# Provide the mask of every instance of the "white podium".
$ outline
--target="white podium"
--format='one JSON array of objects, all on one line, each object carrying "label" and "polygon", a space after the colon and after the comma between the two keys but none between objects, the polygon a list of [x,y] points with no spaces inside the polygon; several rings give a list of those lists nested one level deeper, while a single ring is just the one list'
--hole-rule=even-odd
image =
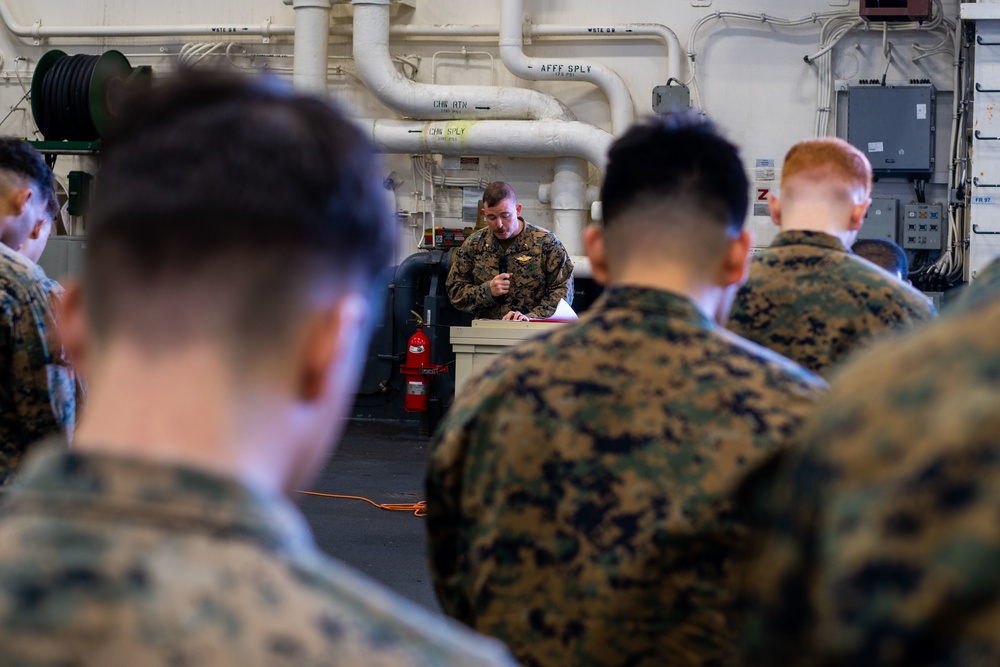
[{"label": "white podium", "polygon": [[471,327],[450,327],[451,344],[456,355],[455,370],[455,387],[456,395],[460,393],[464,384],[474,375],[480,372],[504,351],[542,333],[565,325],[567,322],[548,322],[538,321],[522,322],[491,320],[473,320]]}]

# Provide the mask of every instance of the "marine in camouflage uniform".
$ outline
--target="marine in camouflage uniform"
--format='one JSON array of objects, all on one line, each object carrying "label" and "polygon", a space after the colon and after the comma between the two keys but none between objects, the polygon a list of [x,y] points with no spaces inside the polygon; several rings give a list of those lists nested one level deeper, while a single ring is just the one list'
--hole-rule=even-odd
[{"label": "marine in camouflage uniform", "polygon": [[0,243],[0,370],[0,484],[7,481],[30,446],[41,439],[59,434],[67,436],[75,423],[76,411],[76,388],[75,375],[64,356],[52,309],[61,294],[61,287],[46,277],[41,268]]},{"label": "marine in camouflage uniform", "polygon": [[800,435],[803,451],[786,469],[774,498],[774,534],[751,576],[756,602],[749,615],[748,656],[750,665],[794,665],[967,666],[1000,664],[1000,583],[997,564],[1000,556],[1000,412],[997,408],[1000,391],[1000,301],[990,300],[980,308],[951,315],[904,340],[878,345],[841,370],[825,403]]},{"label": "marine in camouflage uniform", "polygon": [[[561,298],[571,305],[573,294],[573,265],[563,245],[552,232],[525,222],[523,230],[515,237],[512,243],[505,251],[488,227],[475,232],[453,253],[451,266],[447,280],[448,295],[455,308],[472,314],[477,319],[500,319],[509,311],[519,311],[531,319],[542,319],[552,316]],[[491,294],[489,284],[492,278],[501,273],[501,257],[507,257],[507,270],[511,275],[510,293],[499,299]]]},{"label": "marine in camouflage uniform", "polygon": [[522,345],[459,396],[432,450],[428,487],[428,520],[435,584],[445,611],[481,631],[502,638],[526,665],[717,664],[731,651],[732,631],[726,618],[746,534],[731,495],[742,475],[791,434],[810,408],[823,383],[800,368],[713,325],[690,301],[669,292],[614,286],[575,325]]},{"label": "marine in camouflage uniform", "polygon": [[183,665],[190,667],[225,665],[385,665],[514,665],[505,648],[498,642],[479,637],[458,624],[416,606],[318,552],[301,514],[285,497],[264,494],[210,473],[106,455],[70,453],[61,448],[40,450],[3,499],[4,521],[0,524],[0,663],[30,667],[47,665]]},{"label": "marine in camouflage uniform", "polygon": [[[428,529],[433,578],[443,610],[479,630],[502,639],[526,666],[725,665],[735,652],[734,594],[751,536],[732,494],[749,470],[791,436],[826,384],[819,378],[770,351],[735,336],[708,320],[709,302],[742,278],[750,239],[740,229],[747,204],[747,183],[736,148],[712,134],[703,118],[661,118],[633,128],[612,147],[604,192],[605,230],[589,229],[588,251],[597,279],[606,280],[604,265],[621,262],[607,290],[579,321],[524,343],[501,357],[462,391],[432,443],[427,483]],[[699,305],[683,293],[659,285],[630,285],[631,271],[651,269],[650,280],[672,281],[654,257],[665,257],[698,284],[726,280]],[[663,153],[669,157],[654,167],[655,181],[632,195],[634,160]],[[669,219],[673,210],[698,211],[693,221]],[[706,239],[707,251],[692,249],[689,231]],[[628,244],[628,255],[599,250]],[[685,178],[691,173],[702,175],[697,189]],[[728,192],[736,202],[719,201]]]},{"label": "marine in camouflage uniform", "polygon": [[754,257],[747,282],[737,295],[727,326],[736,333],[773,350],[820,374],[827,375],[832,367],[854,351],[881,336],[897,331],[905,331],[936,317],[936,311],[928,298],[869,262],[855,255],[836,237],[815,231],[787,231],[779,234],[768,248]]},{"label": "marine in camouflage uniform", "polygon": [[[299,94],[270,80],[208,72],[188,72],[133,99],[112,140],[102,148],[101,176],[91,202],[83,290],[66,295],[64,335],[68,347],[99,351],[89,358],[93,396],[68,453],[62,443],[32,460],[0,500],[0,663],[32,667],[153,665],[250,667],[257,665],[513,665],[505,648],[424,611],[321,556],[287,495],[309,483],[326,461],[356,387],[372,304],[370,286],[394,253],[394,228],[372,144],[324,99]],[[272,144],[289,149],[264,162],[251,159]],[[177,165],[199,164],[196,174]]]}]

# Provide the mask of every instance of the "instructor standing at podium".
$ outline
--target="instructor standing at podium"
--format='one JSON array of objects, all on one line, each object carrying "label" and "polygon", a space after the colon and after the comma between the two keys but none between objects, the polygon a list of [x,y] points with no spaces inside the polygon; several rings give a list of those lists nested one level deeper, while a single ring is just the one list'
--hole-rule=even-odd
[{"label": "instructor standing at podium", "polygon": [[498,319],[523,321],[552,317],[561,299],[571,304],[573,293],[573,265],[563,245],[552,232],[525,222],[520,216],[522,209],[511,186],[505,182],[497,181],[490,184],[484,191],[482,212],[488,226],[473,233],[454,254],[447,282],[448,297],[457,309],[471,313],[477,319]]}]

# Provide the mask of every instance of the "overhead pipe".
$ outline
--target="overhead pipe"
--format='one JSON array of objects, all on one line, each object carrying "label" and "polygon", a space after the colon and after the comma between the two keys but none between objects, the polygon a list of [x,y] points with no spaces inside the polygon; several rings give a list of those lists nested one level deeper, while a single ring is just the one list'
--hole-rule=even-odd
[{"label": "overhead pipe", "polygon": [[331,0],[284,0],[284,4],[293,6],[295,17],[295,31],[293,65],[293,84],[297,89],[322,95],[326,95],[328,91],[328,75],[327,71],[329,50]]},{"label": "overhead pipe", "polygon": [[620,135],[635,121],[635,111],[631,95],[625,83],[615,71],[597,62],[565,58],[535,58],[527,56],[523,50],[523,0],[501,0],[499,47],[501,59],[509,71],[518,77],[529,80],[572,80],[589,82],[599,87],[609,100],[613,134]]},{"label": "overhead pipe", "polygon": [[94,38],[117,37],[201,36],[232,37],[245,36],[262,36],[266,42],[273,36],[294,34],[294,26],[286,25],[272,25],[270,19],[259,25],[240,24],[236,25],[226,24],[157,25],[139,26],[135,25],[101,26],[44,26],[41,19],[36,19],[31,26],[22,25],[14,19],[7,0],[0,0],[0,18],[10,32],[19,37],[32,39],[37,45],[43,38],[56,37],[89,37]]},{"label": "overhead pipe", "polygon": [[[82,26],[46,26],[41,19],[36,19],[30,26],[19,23],[13,16],[7,0],[0,0],[0,18],[11,33],[19,37],[33,39],[36,43],[48,37],[83,37],[94,38],[117,37],[224,36],[231,38],[245,36],[259,36],[267,43],[271,37],[295,35],[295,25],[273,24],[269,18],[259,25],[245,24],[213,24]],[[668,77],[680,80],[683,56],[679,40],[674,32],[665,25],[653,23],[626,23],[594,27],[548,24],[528,24],[527,33],[532,38],[560,36],[615,39],[633,37],[654,37],[666,44],[668,60]],[[396,37],[494,37],[499,35],[499,27],[495,25],[440,24],[436,25],[400,25],[391,27],[390,34]],[[352,34],[351,26],[335,26],[330,29],[333,34],[347,36]]]},{"label": "overhead pipe", "polygon": [[569,109],[553,97],[529,89],[486,86],[451,86],[415,83],[399,73],[392,62],[388,47],[389,31],[389,0],[353,0],[354,10],[353,33],[353,53],[358,75],[371,92],[385,105],[406,116],[424,119],[442,119],[573,120],[573,116]]},{"label": "overhead pipe", "polygon": [[[667,51],[667,77],[681,81],[681,67],[685,57],[678,37],[667,25],[653,23],[634,23],[612,24],[595,27],[553,24],[535,24],[528,22],[525,27],[525,34],[530,38],[567,37],[612,40],[632,38],[655,38],[663,43]],[[431,25],[406,24],[390,26],[391,37],[481,38],[498,37],[500,33],[499,25],[477,24],[441,24]],[[351,36],[351,26],[333,26],[332,33],[341,36]]]},{"label": "overhead pipe", "polygon": [[610,133],[589,124],[573,121],[427,121],[371,120],[355,120],[383,153],[422,153],[455,156],[469,155],[550,158],[575,157],[587,160],[603,174],[607,161],[607,152],[614,138]]},{"label": "overhead pipe", "polygon": [[[85,26],[46,26],[41,19],[36,19],[30,26],[19,23],[13,16],[7,0],[0,0],[0,18],[11,33],[19,37],[33,39],[36,43],[48,37],[86,37],[91,38],[126,37],[212,36],[221,37],[260,36],[266,43],[271,37],[295,35],[295,25],[274,24],[269,18],[259,25],[245,24],[208,24]],[[653,23],[626,23],[594,27],[548,24],[528,24],[527,33],[531,38],[561,36],[615,39],[633,37],[655,37],[666,45],[668,59],[668,77],[680,80],[683,56],[679,40],[674,32],[665,25]],[[499,27],[494,25],[441,24],[437,25],[400,25],[391,27],[390,34],[396,37],[491,37],[499,35]],[[348,36],[352,34],[351,26],[335,26],[330,29],[333,34]]]}]

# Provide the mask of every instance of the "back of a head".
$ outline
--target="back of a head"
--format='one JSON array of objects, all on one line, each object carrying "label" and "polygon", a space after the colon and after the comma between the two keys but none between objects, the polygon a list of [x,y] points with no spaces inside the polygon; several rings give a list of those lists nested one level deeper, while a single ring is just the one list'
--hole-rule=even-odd
[{"label": "back of a head", "polygon": [[783,201],[789,201],[804,193],[820,193],[827,197],[859,205],[869,196],[872,186],[872,166],[861,151],[842,139],[828,137],[803,141],[792,147],[786,155],[782,169],[781,196]]},{"label": "back of a head", "polygon": [[369,141],[325,100],[295,93],[271,78],[237,78],[215,73],[188,72],[132,103],[119,127],[106,141],[88,229],[88,256],[84,284],[91,331],[98,344],[115,335],[127,335],[148,348],[162,348],[202,336],[224,336],[236,353],[267,350],[291,334],[298,313],[316,284],[366,291],[377,272],[391,260],[395,237],[374,150]]},{"label": "back of a head", "polygon": [[906,280],[909,272],[909,263],[905,252],[897,243],[884,239],[863,239],[853,243],[852,252],[884,269],[891,274],[899,276],[901,280]]},{"label": "back of a head", "polygon": [[53,193],[55,182],[53,173],[39,153],[23,139],[15,137],[0,137],[0,186],[5,190],[13,186],[25,187],[32,186],[36,188],[42,202],[46,202]]},{"label": "back of a head", "polygon": [[30,202],[31,208],[14,223],[12,218],[5,224],[0,224],[0,242],[16,249],[22,245],[36,222],[41,219],[44,214],[46,202],[53,195],[55,182],[53,173],[39,153],[23,139],[15,137],[0,137],[0,195],[5,201],[3,215],[13,215],[12,204],[17,192],[26,188],[32,188],[35,199]]},{"label": "back of a head", "polygon": [[693,112],[657,117],[632,127],[612,145],[601,195],[609,263],[626,261],[639,256],[651,256],[696,266],[722,255],[730,239],[742,230],[749,202],[749,185],[737,147],[720,135],[712,122],[699,114]]}]

